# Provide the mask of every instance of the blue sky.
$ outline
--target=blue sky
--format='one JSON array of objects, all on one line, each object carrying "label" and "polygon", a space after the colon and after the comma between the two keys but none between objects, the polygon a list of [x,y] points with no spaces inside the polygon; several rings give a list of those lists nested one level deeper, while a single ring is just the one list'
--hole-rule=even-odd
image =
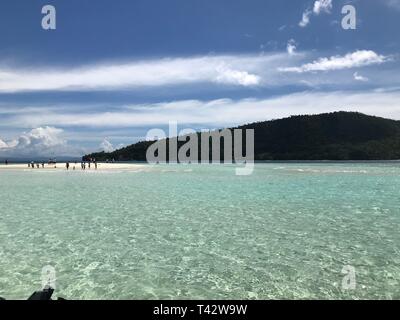
[{"label": "blue sky", "polygon": [[[363,0],[353,1],[331,0],[306,1],[300,0],[150,0],[46,1],[2,0],[0,8],[0,157],[9,157],[81,155],[90,151],[109,150],[143,139],[150,128],[167,127],[169,121],[178,121],[179,126],[197,129],[222,127],[298,114],[318,113],[339,110],[353,110],[400,120],[400,70],[399,58],[400,0]],[[357,30],[344,30],[341,25],[342,7],[347,4],[354,5],[357,15]],[[41,8],[49,3],[56,8],[56,30],[43,30]]]}]

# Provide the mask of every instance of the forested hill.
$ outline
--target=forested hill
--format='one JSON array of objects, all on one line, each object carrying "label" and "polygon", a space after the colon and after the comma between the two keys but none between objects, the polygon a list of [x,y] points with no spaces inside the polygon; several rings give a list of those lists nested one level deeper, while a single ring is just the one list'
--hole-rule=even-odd
[{"label": "forested hill", "polygon": [[[336,112],[317,115],[292,116],[288,118],[254,123],[238,127],[242,129],[255,129],[255,160],[391,160],[400,159],[400,121],[386,119],[353,112]],[[101,152],[83,156],[84,160],[95,157],[99,162],[108,159],[114,159],[118,161],[146,161],[146,149],[153,142],[140,142],[110,153]]]}]

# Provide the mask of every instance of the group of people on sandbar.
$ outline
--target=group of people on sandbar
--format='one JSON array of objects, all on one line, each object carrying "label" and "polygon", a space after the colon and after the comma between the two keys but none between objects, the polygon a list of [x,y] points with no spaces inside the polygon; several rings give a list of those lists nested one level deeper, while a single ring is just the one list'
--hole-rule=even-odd
[{"label": "group of people on sandbar", "polygon": [[[28,168],[32,168],[32,169],[36,168],[40,168],[40,167],[44,168],[45,166],[45,162],[38,162],[30,161],[32,162],[28,163]],[[49,165],[47,166],[54,165],[54,168],[56,168],[57,162],[55,159],[49,159],[47,164]]]},{"label": "group of people on sandbar", "polygon": [[[97,161],[95,158],[91,158],[87,161],[82,161],[81,164],[81,168],[82,170],[86,170],[86,168],[91,169],[91,165],[93,164],[96,171],[98,167]],[[28,163],[28,168],[30,168],[35,169],[35,168],[39,169],[40,167],[44,168],[46,163],[42,162],[38,162],[30,161],[32,162]],[[73,170],[75,170],[77,165],[77,161],[74,161],[73,166],[70,161],[69,163],[68,160],[65,165],[66,169],[66,170],[70,170],[71,165]],[[48,160],[48,165],[54,165],[54,168],[57,168],[57,162],[53,159]],[[8,160],[7,163],[5,164],[8,164]]]},{"label": "group of people on sandbar", "polygon": [[[98,167],[97,160],[94,158],[90,158],[89,161],[86,162],[84,161],[81,162],[81,170],[86,170],[86,168],[91,169],[91,164],[93,164],[95,168],[96,171]],[[70,164],[69,162],[66,162],[66,169],[69,170]],[[74,170],[76,169],[77,161],[75,161],[75,165],[71,168]]]},{"label": "group of people on sandbar", "polygon": [[40,165],[43,169],[45,164],[44,162],[39,163],[39,162],[30,161],[32,162],[28,163],[28,168],[32,168],[32,169],[36,168],[40,168]]}]

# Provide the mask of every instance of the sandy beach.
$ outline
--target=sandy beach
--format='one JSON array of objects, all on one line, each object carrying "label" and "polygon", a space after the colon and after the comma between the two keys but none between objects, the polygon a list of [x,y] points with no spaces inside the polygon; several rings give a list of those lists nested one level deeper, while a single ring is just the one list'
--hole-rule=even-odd
[{"label": "sandy beach", "polygon": [[[60,162],[55,165],[53,164],[47,164],[46,162],[43,169],[41,164],[39,164],[39,168],[37,168],[35,163],[35,168],[28,167],[28,164],[10,164],[6,165],[4,164],[0,164],[0,172],[4,170],[20,170],[29,171],[52,170],[57,170],[62,171],[62,170],[66,171],[66,162]],[[147,165],[143,164],[125,163],[104,163],[100,162],[102,163],[97,163],[97,171],[127,170],[134,170],[143,168]],[[80,162],[76,163],[70,163],[69,171],[74,171],[74,166],[76,171],[82,171]],[[86,171],[96,171],[94,163],[92,163],[90,170],[86,162]]]}]

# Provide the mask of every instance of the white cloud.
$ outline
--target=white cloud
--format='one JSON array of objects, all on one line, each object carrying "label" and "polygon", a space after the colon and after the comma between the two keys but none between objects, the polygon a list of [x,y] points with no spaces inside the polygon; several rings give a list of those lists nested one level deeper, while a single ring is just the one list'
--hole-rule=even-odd
[{"label": "white cloud", "polygon": [[101,151],[108,152],[106,153],[110,152],[113,152],[115,150],[111,142],[110,142],[106,139],[104,139],[101,143],[100,145]]},{"label": "white cloud", "polygon": [[68,128],[77,126],[95,129],[100,128],[118,128],[118,130],[127,129],[159,126],[166,125],[170,121],[176,121],[182,124],[211,125],[216,127],[239,124],[288,116],[295,114],[313,114],[341,110],[354,111],[400,119],[400,92],[367,92],[361,93],[336,91],[338,92],[304,92],[266,99],[245,99],[241,100],[221,99],[209,101],[194,100],[176,101],[153,104],[124,106],[113,112],[83,113],[48,113],[33,115],[28,114],[24,116],[18,115],[10,121],[20,125],[50,123],[55,126]]},{"label": "white cloud", "polygon": [[304,28],[305,27],[310,23],[310,19],[313,14],[315,15],[319,15],[322,13],[330,14],[333,6],[332,4],[332,0],[317,0],[316,2],[315,0],[312,10],[308,8],[303,12],[301,21],[299,22],[299,26]]},{"label": "white cloud", "polygon": [[358,72],[356,72],[353,74],[353,78],[357,81],[360,81],[365,82],[369,81],[369,79],[363,76],[358,74]]},{"label": "white cloud", "polygon": [[[315,59],[315,53],[309,52],[298,52],[295,41],[291,40],[287,43],[286,52],[258,55],[226,56],[220,56],[196,58],[167,59],[121,64],[113,64],[83,67],[79,69],[43,71],[39,68],[32,70],[13,69],[5,76],[0,65],[0,92],[51,91],[63,91],[72,90],[76,91],[121,90],[127,90],[131,91],[162,87],[170,88],[179,86],[184,90],[198,92],[196,89],[211,85],[228,86],[236,86],[250,88],[297,85],[303,80],[311,82],[321,82],[320,79],[309,79],[311,72],[307,79],[303,72],[330,69],[338,69],[342,67],[326,66],[345,62],[350,59],[355,63],[362,60],[365,64],[378,62],[387,58],[370,51],[357,51],[344,57],[336,56],[329,58],[324,58],[305,65],[304,64]],[[342,86],[343,81],[337,82],[335,76],[323,78],[324,82],[334,82]],[[0,104],[0,113],[9,113],[9,109],[3,102],[4,110]],[[32,114],[36,113],[36,106],[31,106]],[[395,72],[392,72],[392,78],[397,77]],[[284,77],[281,71],[288,71]]]},{"label": "white cloud", "polygon": [[378,54],[373,51],[369,50],[362,50],[349,53],[344,56],[334,56],[327,58],[321,58],[310,63],[305,64],[299,67],[295,67],[279,68],[280,71],[287,72],[295,72],[300,73],[317,71],[321,71],[338,70],[366,66],[374,64],[380,64],[388,60],[388,57],[383,56]]},{"label": "white cloud", "polygon": [[287,44],[287,51],[289,55],[294,55],[297,48],[297,47],[296,43],[294,39],[290,39]]},{"label": "white cloud", "polygon": [[66,141],[62,138],[63,130],[55,127],[46,126],[36,128],[26,133],[23,133],[17,138],[8,142],[0,141],[0,155],[4,155],[16,157],[21,157],[30,156],[35,157],[42,156],[49,157],[56,153],[60,155],[64,154],[69,155],[74,155],[75,150],[67,145]]},{"label": "white cloud", "polygon": [[332,5],[332,0],[318,0],[314,2],[313,12],[317,15],[318,15],[322,12],[327,13],[331,13]]},{"label": "white cloud", "polygon": [[283,25],[279,27],[278,30],[278,31],[282,31],[286,29],[287,27],[287,25]]},{"label": "white cloud", "polygon": [[386,5],[390,7],[390,8],[394,8],[395,9],[400,10],[400,0],[384,0]]},{"label": "white cloud", "polygon": [[233,70],[226,66],[221,66],[217,68],[217,70],[219,74],[216,78],[216,82],[222,83],[225,84],[232,84],[244,86],[254,86],[258,85],[261,81],[260,77],[256,75],[250,74],[248,72],[244,71]]},{"label": "white cloud", "polygon": [[42,91],[61,90],[89,91],[100,90],[130,89],[134,88],[202,83],[217,83],[226,85],[253,86],[260,84],[261,78],[256,74],[259,70],[269,66],[273,60],[283,56],[276,54],[267,56],[249,55],[227,56],[214,56],[179,58],[174,58],[140,61],[125,63],[114,63],[85,66],[67,69],[48,69],[44,68],[28,69],[19,68],[11,69],[0,66],[0,92]]},{"label": "white cloud", "polygon": [[8,148],[8,144],[4,142],[4,141],[0,139],[0,149],[3,149]]},{"label": "white cloud", "polygon": [[310,17],[312,13],[312,11],[308,9],[307,10],[303,12],[301,21],[299,22],[299,26],[302,27],[306,27],[310,22]]},{"label": "white cloud", "polygon": [[66,142],[60,137],[64,130],[53,127],[45,126],[47,127],[42,127],[36,128],[27,133],[21,135],[15,148],[31,146],[32,147],[48,148],[53,147],[58,145],[62,145]]}]

